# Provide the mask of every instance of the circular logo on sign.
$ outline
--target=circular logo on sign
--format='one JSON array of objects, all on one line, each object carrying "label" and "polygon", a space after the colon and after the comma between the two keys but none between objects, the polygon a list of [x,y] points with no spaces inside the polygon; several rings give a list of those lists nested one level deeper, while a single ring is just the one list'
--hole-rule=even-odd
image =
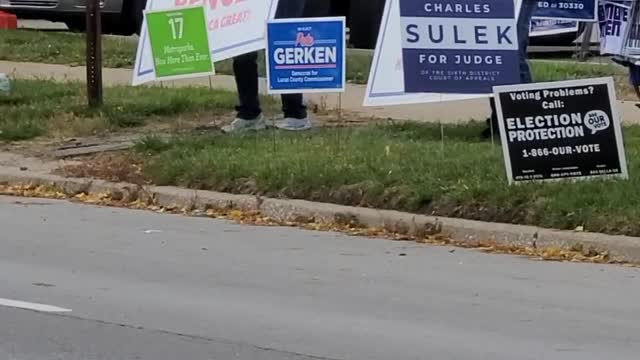
[{"label": "circular logo on sign", "polygon": [[590,130],[592,135],[598,132],[606,129],[610,126],[611,122],[609,117],[604,111],[600,110],[593,110],[586,113],[584,119],[584,123],[586,127]]}]

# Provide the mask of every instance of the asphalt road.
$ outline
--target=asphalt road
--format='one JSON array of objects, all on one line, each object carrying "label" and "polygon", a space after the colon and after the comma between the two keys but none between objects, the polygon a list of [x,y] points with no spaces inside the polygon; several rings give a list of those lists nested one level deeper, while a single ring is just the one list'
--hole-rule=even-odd
[{"label": "asphalt road", "polygon": [[0,359],[32,360],[119,359],[177,360],[376,359],[500,360],[545,359],[638,359],[640,348],[640,289],[637,269],[623,267],[539,262],[510,256],[489,255],[471,251],[289,229],[244,226],[221,221],[119,209],[103,208],[43,200],[0,197]]}]

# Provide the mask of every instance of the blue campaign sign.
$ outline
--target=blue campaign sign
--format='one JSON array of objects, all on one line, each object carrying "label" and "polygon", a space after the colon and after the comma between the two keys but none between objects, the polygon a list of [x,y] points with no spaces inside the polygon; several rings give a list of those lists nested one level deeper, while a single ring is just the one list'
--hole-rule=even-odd
[{"label": "blue campaign sign", "polygon": [[515,84],[520,83],[518,46],[514,0],[470,0],[463,3],[458,0],[440,0],[426,3],[422,0],[400,0],[401,32],[403,67],[406,93],[437,93],[482,94],[492,93],[492,86],[497,85]]},{"label": "blue campaign sign", "polygon": [[346,60],[345,17],[332,17],[330,18],[282,19],[270,21],[267,26],[267,52],[268,92],[272,94],[322,92],[343,92],[345,87]]},{"label": "blue campaign sign", "polygon": [[537,1],[538,5],[533,15],[536,18],[560,19],[584,21],[596,21],[597,1],[599,0],[540,0],[542,1]]}]

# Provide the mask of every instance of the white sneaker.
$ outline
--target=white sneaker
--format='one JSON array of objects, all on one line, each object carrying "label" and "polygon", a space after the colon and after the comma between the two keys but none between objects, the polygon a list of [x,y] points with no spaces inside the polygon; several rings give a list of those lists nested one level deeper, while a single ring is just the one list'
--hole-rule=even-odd
[{"label": "white sneaker", "polygon": [[262,130],[266,129],[266,123],[262,114],[256,118],[251,120],[247,120],[239,118],[234,119],[230,124],[222,127],[222,131],[225,133],[235,133],[247,131],[255,131]]},{"label": "white sneaker", "polygon": [[286,118],[279,120],[275,120],[275,127],[279,129],[291,131],[301,131],[308,130],[312,128],[312,124],[310,119],[311,118],[307,117],[302,119],[290,118]]}]

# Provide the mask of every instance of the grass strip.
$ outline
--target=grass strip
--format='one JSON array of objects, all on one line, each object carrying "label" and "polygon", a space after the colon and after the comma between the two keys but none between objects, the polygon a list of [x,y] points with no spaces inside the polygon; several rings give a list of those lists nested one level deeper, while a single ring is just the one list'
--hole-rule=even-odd
[{"label": "grass strip", "polygon": [[86,88],[83,84],[71,82],[62,83],[45,80],[14,80],[12,93],[8,96],[0,96],[0,140],[25,140],[44,135],[70,135],[74,136],[91,135],[123,128],[139,127],[154,122],[176,122],[183,118],[190,119],[208,117],[230,112],[236,103],[236,96],[233,92],[222,90],[213,90],[206,88],[174,88],[118,86],[105,89],[105,106],[98,111],[88,109],[86,103]]},{"label": "grass strip", "polygon": [[263,133],[240,136],[213,135],[194,137],[177,137],[169,140],[148,136],[136,146],[142,159],[144,174],[156,184],[285,198],[303,199],[349,205],[390,209],[442,216],[531,225],[572,230],[580,226],[589,231],[640,236],[640,180],[636,175],[640,169],[640,127],[635,126],[624,128],[631,176],[631,181],[612,181],[566,182],[507,186],[500,148],[480,139],[478,135],[484,124],[475,123],[445,127],[445,138],[441,139],[439,125],[404,123],[392,125],[377,125],[347,129],[318,129],[305,134]]}]

